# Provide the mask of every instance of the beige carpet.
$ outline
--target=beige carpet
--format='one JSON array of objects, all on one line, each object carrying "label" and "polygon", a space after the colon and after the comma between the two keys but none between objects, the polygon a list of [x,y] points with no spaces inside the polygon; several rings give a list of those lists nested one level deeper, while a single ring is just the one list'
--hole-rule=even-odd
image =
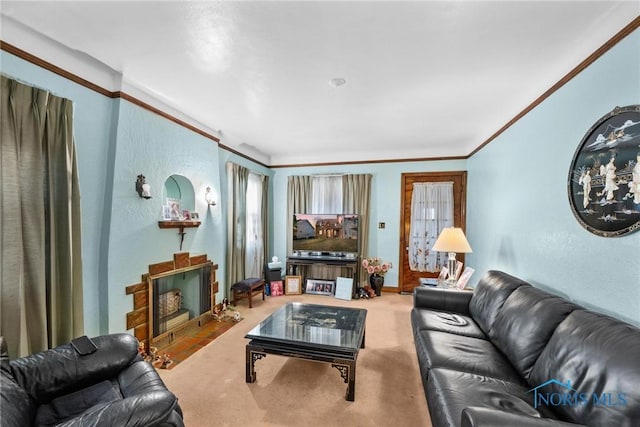
[{"label": "beige carpet", "polygon": [[[429,414],[420,378],[410,322],[412,296],[384,293],[381,297],[368,300],[345,301],[326,296],[312,295],[269,297],[263,302],[257,297],[251,310],[244,303],[238,306],[244,320],[173,369],[159,371],[168,388],[177,395],[188,427],[213,426],[430,426]],[[299,302],[367,308],[366,347],[359,352],[356,373],[355,402],[345,401],[346,386],[337,370],[328,364],[270,355],[255,362],[257,381],[251,384],[245,383],[245,334],[269,314],[286,302]]]}]

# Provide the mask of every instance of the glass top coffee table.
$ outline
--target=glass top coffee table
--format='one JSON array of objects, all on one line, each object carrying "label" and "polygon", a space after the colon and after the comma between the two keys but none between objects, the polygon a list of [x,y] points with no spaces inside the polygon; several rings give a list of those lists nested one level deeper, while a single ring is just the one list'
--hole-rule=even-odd
[{"label": "glass top coffee table", "polygon": [[357,357],[360,349],[365,347],[365,324],[367,311],[363,309],[298,303],[287,303],[268,317],[246,334],[245,338],[251,339],[246,348],[246,383],[253,383],[256,379],[255,362],[269,354],[273,354],[329,363],[338,370],[347,386],[346,399],[354,402],[355,394],[355,373]]}]

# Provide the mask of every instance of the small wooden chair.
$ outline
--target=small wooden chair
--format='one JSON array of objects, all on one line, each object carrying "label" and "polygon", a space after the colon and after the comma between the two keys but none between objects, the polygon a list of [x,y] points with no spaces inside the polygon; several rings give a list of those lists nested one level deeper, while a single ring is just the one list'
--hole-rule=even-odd
[{"label": "small wooden chair", "polygon": [[263,279],[259,278],[248,278],[236,283],[231,286],[232,294],[232,300],[231,302],[234,306],[238,300],[245,298],[249,299],[249,308],[252,308],[252,297],[261,293],[263,302],[265,298],[265,283]]}]

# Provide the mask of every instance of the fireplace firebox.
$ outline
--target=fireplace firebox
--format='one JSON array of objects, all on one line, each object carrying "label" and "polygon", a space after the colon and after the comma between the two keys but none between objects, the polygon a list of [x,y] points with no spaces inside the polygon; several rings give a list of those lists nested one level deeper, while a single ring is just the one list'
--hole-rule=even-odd
[{"label": "fireplace firebox", "polygon": [[212,309],[215,305],[215,295],[218,290],[218,283],[216,279],[216,272],[218,265],[207,259],[206,255],[189,256],[188,252],[174,254],[174,260],[149,265],[149,273],[143,274],[141,283],[126,287],[126,292],[133,295],[134,311],[127,313],[127,327],[134,330],[134,334],[147,348],[152,345],[159,349],[166,347],[183,334],[187,329],[201,326],[213,319]]}]

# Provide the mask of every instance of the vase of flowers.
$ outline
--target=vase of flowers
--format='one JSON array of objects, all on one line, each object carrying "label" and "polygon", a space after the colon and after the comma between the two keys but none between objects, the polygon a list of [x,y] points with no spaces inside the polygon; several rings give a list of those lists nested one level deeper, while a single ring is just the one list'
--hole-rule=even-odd
[{"label": "vase of flowers", "polygon": [[369,282],[371,287],[375,292],[376,296],[380,296],[382,287],[383,287],[385,274],[392,268],[392,264],[389,262],[382,261],[377,257],[373,257],[371,258],[366,258],[362,260],[362,267],[366,270],[369,275]]}]

